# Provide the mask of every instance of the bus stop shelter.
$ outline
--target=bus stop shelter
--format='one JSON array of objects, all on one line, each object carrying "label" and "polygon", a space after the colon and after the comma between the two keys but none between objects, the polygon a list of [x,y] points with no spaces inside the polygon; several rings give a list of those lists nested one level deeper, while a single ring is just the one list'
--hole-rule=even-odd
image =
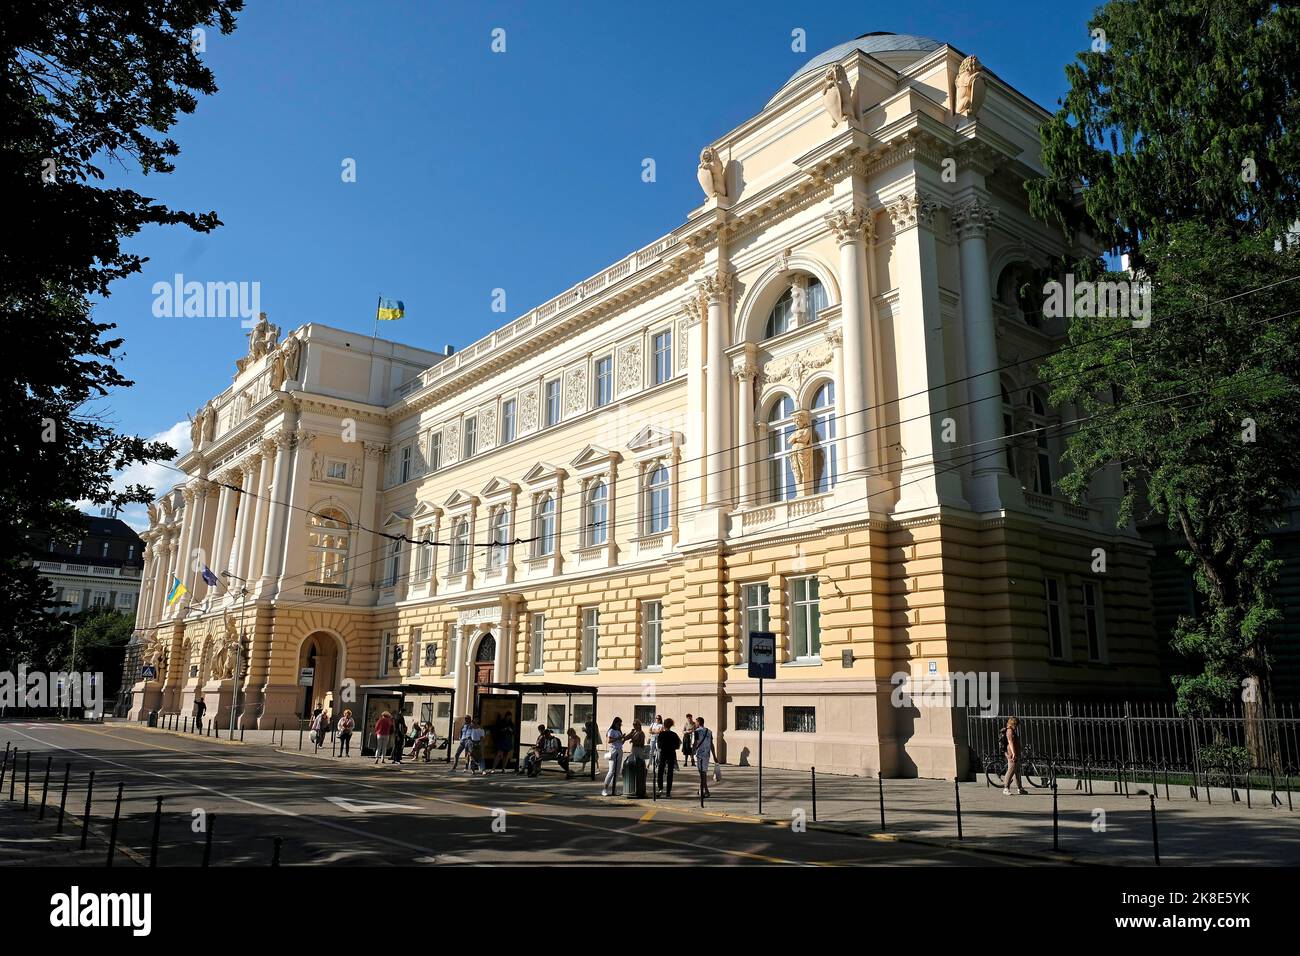
[{"label": "bus stop shelter", "polygon": [[381,709],[394,700],[400,713],[404,711],[407,696],[445,696],[450,698],[448,717],[445,762],[451,762],[454,722],[456,717],[454,688],[411,683],[375,683],[359,685],[362,695],[362,732],[361,755],[373,755],[374,747],[368,743],[372,736],[374,722],[380,710],[371,713],[376,706]]},{"label": "bus stop shelter", "polygon": [[[565,695],[568,699],[570,712],[572,708],[573,695],[590,696],[592,708],[592,726],[590,745],[592,749],[590,764],[590,778],[595,781],[596,771],[596,761],[595,750],[599,742],[598,726],[596,720],[598,691],[595,687],[588,685],[579,685],[549,682],[509,682],[507,683],[485,683],[476,685],[477,687],[517,694],[521,703],[524,694],[551,695]],[[519,766],[519,755],[522,745],[522,727],[516,737],[515,764]],[[519,721],[517,716],[515,726],[519,728]]]}]

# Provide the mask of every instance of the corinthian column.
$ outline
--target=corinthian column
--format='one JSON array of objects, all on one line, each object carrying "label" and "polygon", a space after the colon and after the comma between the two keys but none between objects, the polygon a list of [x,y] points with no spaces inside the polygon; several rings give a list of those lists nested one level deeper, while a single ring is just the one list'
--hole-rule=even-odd
[{"label": "corinthian column", "polygon": [[757,370],[749,355],[732,370],[739,385],[738,405],[736,412],[736,437],[738,457],[737,475],[738,479],[737,505],[743,507],[751,503],[754,477],[753,472],[753,463],[755,459],[754,383]]},{"label": "corinthian column", "polygon": [[255,496],[252,527],[248,551],[243,570],[239,573],[249,580],[250,590],[262,572],[266,540],[269,505],[267,488],[270,478],[276,446],[273,441],[263,441],[259,449],[258,462],[255,483],[252,489]]},{"label": "corinthian column", "polygon": [[1008,476],[1002,436],[1002,410],[995,323],[989,279],[986,240],[987,227],[996,219],[996,211],[987,198],[977,195],[960,203],[954,211],[953,218],[957,227],[961,270],[961,301],[970,406],[972,473],[970,497],[971,505],[977,511],[999,510],[1004,503],[1001,485]]},{"label": "corinthian column", "polygon": [[729,373],[724,353],[728,338],[729,301],[733,283],[733,274],[720,270],[714,274],[706,276],[700,281],[700,289],[707,301],[707,317],[706,334],[707,388],[705,403],[705,502],[707,506],[721,507],[727,504],[729,491],[729,456],[726,423],[726,406],[730,394]]},{"label": "corinthian column", "polygon": [[873,222],[869,211],[855,205],[832,213],[826,217],[839,245],[842,293],[843,363],[842,394],[839,399],[843,412],[841,417],[846,451],[846,478],[865,473],[872,418],[868,410],[870,404],[865,372],[872,364],[867,348],[868,324],[866,309],[871,300],[870,269],[866,256],[873,233]]},{"label": "corinthian column", "polygon": [[274,595],[277,587],[276,580],[280,572],[281,549],[284,539],[290,493],[289,488],[289,447],[293,437],[286,429],[273,436],[275,455],[272,484],[268,494],[268,529],[260,588]]},{"label": "corinthian column", "polygon": [[[247,578],[250,561],[251,543],[250,538],[254,514],[258,500],[257,495],[256,478],[260,470],[260,453],[255,453],[240,466],[242,492],[238,499],[239,503],[235,533],[235,550],[231,572],[239,578]],[[237,590],[243,584],[237,580],[231,583]]]}]

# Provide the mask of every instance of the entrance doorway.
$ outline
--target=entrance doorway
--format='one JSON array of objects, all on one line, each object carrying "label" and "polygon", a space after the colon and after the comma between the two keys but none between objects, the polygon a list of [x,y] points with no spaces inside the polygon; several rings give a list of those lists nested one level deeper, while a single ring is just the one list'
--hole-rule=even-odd
[{"label": "entrance doorway", "polygon": [[491,684],[494,680],[494,664],[496,653],[496,642],[493,634],[488,633],[483,638],[478,646],[475,658],[474,669],[474,713],[478,716],[479,708],[480,685]]},{"label": "entrance doorway", "polygon": [[300,686],[301,695],[299,707],[299,716],[309,719],[317,706],[329,706],[337,683],[338,653],[338,643],[334,637],[323,632],[315,632],[305,640],[300,654],[299,673],[310,667],[312,674],[310,686]]}]

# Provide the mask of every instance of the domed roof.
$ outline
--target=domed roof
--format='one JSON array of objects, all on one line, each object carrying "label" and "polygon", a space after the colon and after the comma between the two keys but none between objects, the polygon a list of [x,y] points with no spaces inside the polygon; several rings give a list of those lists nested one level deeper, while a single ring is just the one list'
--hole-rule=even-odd
[{"label": "domed roof", "polygon": [[940,42],[930,38],[914,35],[883,32],[872,32],[835,46],[812,58],[796,71],[768,102],[774,101],[796,81],[842,59],[856,49],[883,61],[895,68],[902,67],[943,46]]}]

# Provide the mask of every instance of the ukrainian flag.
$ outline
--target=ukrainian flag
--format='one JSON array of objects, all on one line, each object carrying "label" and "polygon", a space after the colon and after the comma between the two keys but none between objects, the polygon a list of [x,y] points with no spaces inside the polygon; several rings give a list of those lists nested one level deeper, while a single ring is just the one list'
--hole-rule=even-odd
[{"label": "ukrainian flag", "polygon": [[182,584],[178,577],[173,576],[173,584],[167,595],[166,602],[169,605],[173,604],[189,590]]},{"label": "ukrainian flag", "polygon": [[381,298],[378,303],[377,316],[377,320],[394,320],[401,319],[404,314],[404,303],[400,300]]}]

